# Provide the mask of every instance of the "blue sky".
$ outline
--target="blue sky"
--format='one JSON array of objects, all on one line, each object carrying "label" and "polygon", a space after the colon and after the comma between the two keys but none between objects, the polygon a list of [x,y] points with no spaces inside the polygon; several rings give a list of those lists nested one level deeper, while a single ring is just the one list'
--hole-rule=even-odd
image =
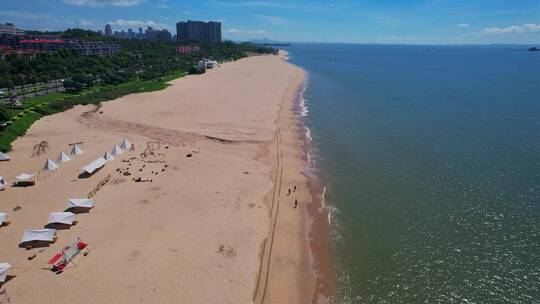
[{"label": "blue sky", "polygon": [[269,39],[288,41],[374,43],[439,44],[488,43],[513,43],[540,44],[540,0],[400,0],[342,1],[338,0],[314,1],[200,0],[183,1],[175,0],[33,0],[15,1],[1,0],[0,22],[14,22],[19,28],[41,30],[58,30],[75,26],[77,19],[80,27],[94,30],[102,29],[107,22],[116,30],[152,26],[156,28],[166,28],[175,34],[175,23],[180,20],[217,20],[223,23],[223,37],[234,40]]}]

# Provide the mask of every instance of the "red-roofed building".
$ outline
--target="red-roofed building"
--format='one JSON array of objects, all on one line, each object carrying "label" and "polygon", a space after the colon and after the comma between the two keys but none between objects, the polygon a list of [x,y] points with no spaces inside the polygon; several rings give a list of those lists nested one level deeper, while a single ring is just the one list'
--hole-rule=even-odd
[{"label": "red-roofed building", "polygon": [[176,50],[178,54],[189,54],[198,52],[200,49],[200,47],[198,46],[178,46]]}]

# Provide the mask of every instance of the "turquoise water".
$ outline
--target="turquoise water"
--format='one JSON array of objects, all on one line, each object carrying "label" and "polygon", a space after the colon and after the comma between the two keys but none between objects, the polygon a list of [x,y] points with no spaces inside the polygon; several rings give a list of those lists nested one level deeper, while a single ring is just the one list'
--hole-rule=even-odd
[{"label": "turquoise water", "polygon": [[311,159],[325,188],[325,203],[330,211],[331,247],[336,275],[337,288],[332,303],[540,303],[540,54],[523,51],[527,47],[480,46],[389,46],[321,44],[298,44],[288,48],[291,62],[304,68],[309,74],[309,82],[304,98],[308,113],[303,119],[312,137]]}]

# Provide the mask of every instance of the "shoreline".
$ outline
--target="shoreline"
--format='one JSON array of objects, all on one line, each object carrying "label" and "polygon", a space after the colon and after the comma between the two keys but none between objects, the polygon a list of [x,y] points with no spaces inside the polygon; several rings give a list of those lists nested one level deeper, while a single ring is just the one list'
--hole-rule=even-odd
[{"label": "shoreline", "polygon": [[318,168],[312,160],[309,155],[312,151],[312,140],[310,131],[306,121],[309,111],[305,103],[304,94],[309,86],[309,75],[304,71],[306,75],[303,85],[299,89],[294,111],[298,119],[298,128],[302,141],[301,143],[304,154],[303,159],[306,165],[302,168],[302,172],[307,178],[307,184],[313,203],[306,206],[306,211],[309,222],[307,237],[309,241],[310,251],[310,259],[316,273],[316,284],[313,296],[313,303],[328,303],[335,290],[335,275],[332,263],[332,257],[330,253],[329,234],[328,211],[324,209],[324,186],[317,175]]},{"label": "shoreline", "polygon": [[[280,51],[282,60],[296,69],[296,76],[290,80],[289,87],[283,96],[276,124],[278,130],[272,142],[267,148],[269,150],[276,149],[272,156],[276,157],[272,170],[274,189],[266,198],[270,213],[271,227],[267,240],[261,245],[261,263],[254,298],[254,303],[328,303],[334,288],[334,277],[328,242],[328,225],[322,199],[322,188],[316,176],[305,172],[313,165],[309,160],[310,141],[306,133],[305,114],[303,107],[303,95],[308,85],[306,70],[287,61],[287,52]],[[290,212],[293,200],[287,193],[291,186],[297,186],[298,191],[290,194],[299,200],[298,209],[293,209],[296,213]],[[279,242],[292,233],[297,235],[296,244]],[[298,288],[298,292],[290,292],[292,283]],[[281,177],[285,168],[285,178]]]}]

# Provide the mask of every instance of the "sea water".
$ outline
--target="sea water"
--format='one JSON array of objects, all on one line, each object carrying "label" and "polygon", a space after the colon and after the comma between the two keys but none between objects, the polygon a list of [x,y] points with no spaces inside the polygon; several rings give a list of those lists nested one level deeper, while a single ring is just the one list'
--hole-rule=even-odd
[{"label": "sea water", "polygon": [[331,303],[540,303],[540,52],[527,52],[527,46],[413,46],[322,44],[296,44],[287,48],[290,62],[304,68],[308,74],[308,84],[303,96],[304,107],[299,116],[305,125],[311,140],[309,159],[325,190],[324,202],[329,215],[331,254],[336,276],[336,287]]}]

